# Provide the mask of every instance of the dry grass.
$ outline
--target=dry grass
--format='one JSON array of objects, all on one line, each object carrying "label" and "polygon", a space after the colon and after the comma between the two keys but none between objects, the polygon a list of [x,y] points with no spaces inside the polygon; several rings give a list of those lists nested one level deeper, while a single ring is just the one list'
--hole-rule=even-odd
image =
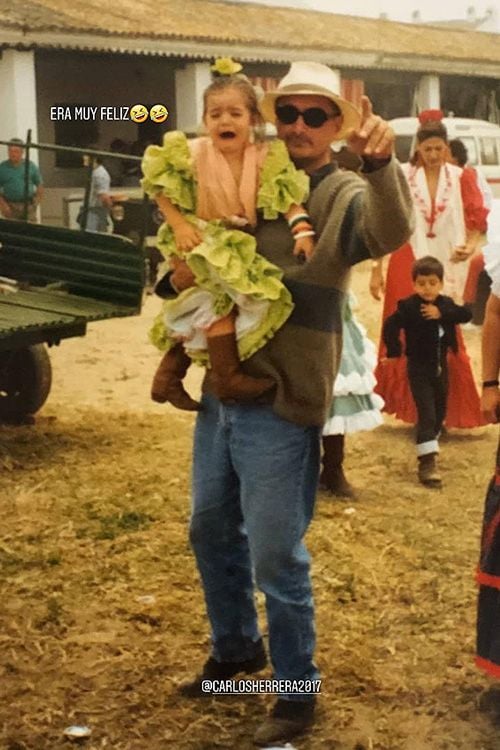
[{"label": "dry grass", "polygon": [[[2,529],[0,536],[0,746],[6,750],[62,750],[70,745],[61,732],[70,724],[88,724],[93,731],[86,750],[249,749],[251,734],[271,699],[265,695],[188,703],[176,694],[176,686],[191,675],[206,657],[208,641],[202,597],[187,538],[190,451],[192,416],[148,405],[145,383],[155,359],[139,338],[154,310],[149,302],[144,319],[106,322],[83,341],[69,342],[54,355],[55,372],[64,372],[35,427],[0,427],[0,502]],[[312,554],[318,630],[317,659],[324,678],[318,723],[310,735],[293,743],[300,750],[490,750],[498,749],[498,728],[476,705],[485,681],[473,668],[475,591],[473,579],[484,490],[491,468],[496,438],[494,428],[452,434],[443,445],[442,462],[446,483],[444,491],[427,491],[415,483],[412,439],[410,429],[391,421],[375,432],[349,438],[347,469],[361,496],[352,514],[348,505],[319,494],[317,512],[307,539]],[[374,328],[377,309],[366,306],[365,324]],[[93,388],[94,404],[79,397],[86,387]],[[81,375],[81,361],[88,361],[84,384]]]}]

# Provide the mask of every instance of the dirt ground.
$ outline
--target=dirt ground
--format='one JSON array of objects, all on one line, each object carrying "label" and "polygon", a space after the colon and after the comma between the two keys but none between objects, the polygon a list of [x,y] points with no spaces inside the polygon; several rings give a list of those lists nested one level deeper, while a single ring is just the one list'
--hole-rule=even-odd
[{"label": "dirt ground", "polygon": [[[0,427],[0,580],[2,596],[0,615],[0,748],[7,750],[61,750],[71,745],[62,733],[68,725],[87,725],[93,730],[84,750],[243,749],[251,747],[251,736],[272,696],[254,696],[190,702],[176,695],[176,686],[191,676],[207,656],[208,636],[201,591],[187,539],[192,415],[149,402],[149,385],[158,357],[145,335],[160,302],[149,297],[141,317],[93,324],[85,339],[67,341],[52,352],[55,385],[34,427]],[[452,432],[442,444],[443,491],[428,491],[416,483],[411,429],[388,418],[380,429],[348,438],[347,473],[360,494],[357,502],[345,503],[319,493],[316,516],[307,538],[312,553],[318,636],[317,660],[323,676],[318,721],[311,733],[293,743],[298,750],[493,750],[500,747],[498,714],[480,700],[487,681],[473,666],[475,603],[474,575],[484,491],[492,469],[497,433],[494,427]],[[358,316],[376,339],[381,308],[367,295],[367,264],[356,270],[353,281],[359,303]],[[480,333],[464,332],[478,373]],[[196,393],[200,372],[192,368],[188,387]]]}]

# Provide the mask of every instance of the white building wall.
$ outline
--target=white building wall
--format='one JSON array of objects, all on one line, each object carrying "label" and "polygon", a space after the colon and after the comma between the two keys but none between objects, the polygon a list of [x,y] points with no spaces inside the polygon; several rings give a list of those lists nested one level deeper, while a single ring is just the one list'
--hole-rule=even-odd
[{"label": "white building wall", "polygon": [[202,121],[203,111],[203,92],[211,82],[210,63],[189,63],[183,68],[177,69],[175,75],[175,88],[177,108],[177,127],[186,132],[195,133]]},{"label": "white building wall", "polygon": [[417,99],[419,111],[430,109],[440,109],[440,83],[439,76],[433,75],[423,75],[420,80],[417,89]]},{"label": "white building wall", "polygon": [[[0,140],[8,140],[13,137],[25,139],[28,129],[32,129],[32,140],[36,141],[38,136],[37,123],[37,106],[35,72],[35,55],[33,51],[21,51],[8,49],[3,51],[0,60],[0,100],[2,104],[2,115],[0,119]],[[0,146],[0,160],[4,160],[7,156],[6,146]],[[38,162],[38,154],[34,151],[30,155],[31,161]]]}]

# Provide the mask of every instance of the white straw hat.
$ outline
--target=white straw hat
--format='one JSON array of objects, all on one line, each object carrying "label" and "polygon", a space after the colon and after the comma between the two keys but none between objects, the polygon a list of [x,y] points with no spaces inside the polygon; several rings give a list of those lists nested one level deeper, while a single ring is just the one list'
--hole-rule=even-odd
[{"label": "white straw hat", "polygon": [[338,92],[338,80],[336,74],[328,67],[320,63],[312,62],[294,62],[291,66],[289,72],[280,82],[276,90],[266,92],[259,104],[262,114],[265,120],[272,123],[276,122],[275,106],[276,100],[280,97],[290,95],[316,95],[326,97],[338,106],[342,114],[343,120],[342,125],[336,136],[335,140],[341,140],[350,129],[357,129],[361,122],[361,116],[358,110],[349,102],[340,96]]}]

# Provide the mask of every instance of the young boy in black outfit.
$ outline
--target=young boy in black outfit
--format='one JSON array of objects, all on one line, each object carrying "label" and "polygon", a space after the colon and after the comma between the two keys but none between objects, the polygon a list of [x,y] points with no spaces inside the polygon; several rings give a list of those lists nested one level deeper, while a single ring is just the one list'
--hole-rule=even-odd
[{"label": "young boy in black outfit", "polygon": [[385,320],[383,336],[389,358],[402,356],[401,329],[405,332],[409,382],[418,413],[417,435],[418,479],[425,486],[441,487],[441,478],[436,467],[436,456],[439,451],[438,439],[446,413],[447,391],[447,350],[457,351],[456,324],[469,322],[472,313],[464,307],[456,304],[450,297],[442,295],[444,269],[441,262],[431,256],[426,256],[413,263],[412,274],[415,294],[400,301],[396,312]]}]

